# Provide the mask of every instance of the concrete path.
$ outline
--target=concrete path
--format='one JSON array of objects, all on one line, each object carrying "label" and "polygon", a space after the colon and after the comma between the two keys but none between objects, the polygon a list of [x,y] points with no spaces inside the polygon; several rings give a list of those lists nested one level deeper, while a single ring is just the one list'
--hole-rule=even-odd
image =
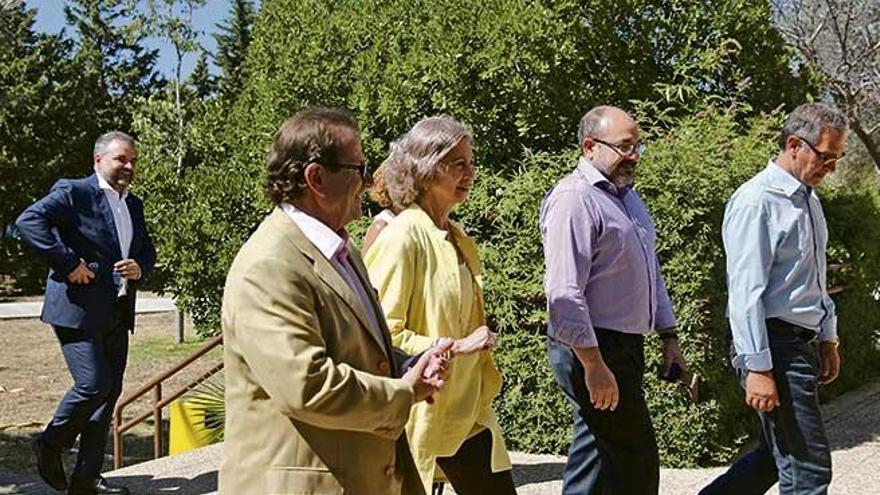
[{"label": "concrete path", "polygon": [[[835,475],[830,491],[831,495],[867,495],[880,494],[880,431],[880,383],[876,383],[845,395],[824,407],[826,423],[832,444]],[[134,494],[152,494],[173,493],[181,495],[204,495],[217,493],[217,471],[222,453],[222,443],[184,454],[143,463],[107,473],[106,477],[114,482],[128,486]],[[514,465],[514,477],[519,495],[542,495],[559,494],[561,486],[561,473],[565,461],[564,457],[512,453]],[[713,468],[709,469],[662,469],[660,495],[693,495],[725,469]],[[0,471],[0,494],[50,495],[56,493],[46,488],[35,476],[16,474]],[[774,495],[778,494],[775,488],[767,493]],[[446,489],[445,494],[453,494],[452,489]]]},{"label": "concrete path", "polygon": [[[42,309],[42,301],[24,302],[0,303],[0,320],[7,319],[36,318],[40,316]],[[147,313],[168,312],[175,311],[176,307],[173,300],[169,298],[160,298],[138,297],[136,304],[136,313],[141,314]]]}]

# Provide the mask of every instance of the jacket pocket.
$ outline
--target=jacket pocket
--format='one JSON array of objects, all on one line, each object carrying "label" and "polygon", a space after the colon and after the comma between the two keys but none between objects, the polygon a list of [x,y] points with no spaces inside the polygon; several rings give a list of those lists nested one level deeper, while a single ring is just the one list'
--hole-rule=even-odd
[{"label": "jacket pocket", "polygon": [[297,467],[290,467],[286,468],[271,468],[266,471],[266,490],[268,495],[294,495],[343,494],[343,488],[334,474],[327,469],[321,468]]}]

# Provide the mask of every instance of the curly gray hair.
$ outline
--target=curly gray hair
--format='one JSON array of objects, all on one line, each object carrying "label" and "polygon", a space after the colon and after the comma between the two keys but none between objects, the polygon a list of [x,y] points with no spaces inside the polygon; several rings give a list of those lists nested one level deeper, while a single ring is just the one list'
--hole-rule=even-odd
[{"label": "curly gray hair", "polygon": [[385,179],[388,195],[396,208],[405,209],[417,201],[427,186],[440,172],[441,160],[464,139],[473,142],[472,133],[462,124],[453,118],[442,115],[424,118],[417,123],[403,136],[391,144],[389,157],[385,165]]}]

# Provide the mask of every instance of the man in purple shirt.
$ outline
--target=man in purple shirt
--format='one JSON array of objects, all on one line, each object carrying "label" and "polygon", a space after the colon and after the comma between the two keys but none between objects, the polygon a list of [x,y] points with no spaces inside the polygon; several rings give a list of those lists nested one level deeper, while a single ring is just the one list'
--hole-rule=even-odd
[{"label": "man in purple shirt", "polygon": [[548,343],[551,363],[558,383],[573,407],[574,436],[564,474],[563,495],[603,494],[657,495],[659,487],[659,459],[655,436],[643,393],[644,357],[644,335],[656,331],[660,336],[664,356],[663,373],[669,377],[686,368],[675,333],[676,321],[655,253],[655,232],[650,215],[632,185],[634,172],[644,149],[637,124],[620,108],[601,106],[588,111],[579,122],[578,137],[582,152],[576,170],[558,182],[543,200],[540,219],[546,266],[545,286],[549,312]]}]

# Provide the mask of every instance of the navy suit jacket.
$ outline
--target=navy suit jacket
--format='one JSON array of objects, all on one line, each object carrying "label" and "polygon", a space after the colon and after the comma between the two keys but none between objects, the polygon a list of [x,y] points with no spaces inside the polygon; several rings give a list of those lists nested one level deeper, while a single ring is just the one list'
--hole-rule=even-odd
[{"label": "navy suit jacket", "polygon": [[[50,265],[41,320],[52,325],[84,330],[99,330],[112,323],[119,289],[113,279],[113,265],[121,259],[121,252],[112,213],[104,191],[99,188],[98,177],[94,174],[84,179],[60,179],[52,188],[49,194],[30,206],[18,217],[16,224],[24,241]],[[156,255],[154,246],[146,228],[142,201],[129,192],[125,200],[132,220],[133,236],[128,256],[139,264],[142,272],[141,280],[127,282],[129,309],[127,325],[133,330],[136,288],[153,267]],[[80,264],[81,258],[97,276],[88,284],[71,284],[66,277]]]}]

